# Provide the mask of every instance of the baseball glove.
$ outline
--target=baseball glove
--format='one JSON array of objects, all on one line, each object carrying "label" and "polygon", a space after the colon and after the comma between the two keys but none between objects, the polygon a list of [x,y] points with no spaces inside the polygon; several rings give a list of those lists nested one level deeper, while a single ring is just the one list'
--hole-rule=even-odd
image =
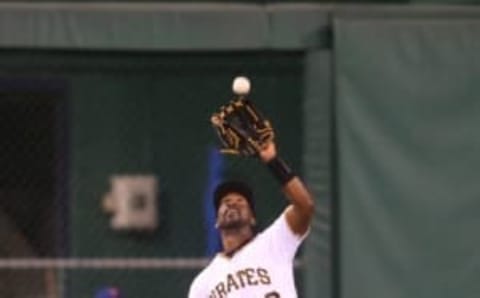
[{"label": "baseball glove", "polygon": [[223,153],[234,154],[245,156],[257,156],[264,145],[274,140],[274,131],[269,120],[262,116],[252,103],[243,96],[239,96],[228,104],[220,107],[219,112],[213,114],[211,118],[212,124],[218,135],[223,147],[220,151]]}]

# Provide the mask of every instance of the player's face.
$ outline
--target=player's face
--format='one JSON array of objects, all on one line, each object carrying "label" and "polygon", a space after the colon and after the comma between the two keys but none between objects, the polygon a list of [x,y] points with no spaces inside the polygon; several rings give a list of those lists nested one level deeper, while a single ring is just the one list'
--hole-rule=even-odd
[{"label": "player's face", "polygon": [[217,217],[217,227],[220,229],[235,229],[240,228],[246,226],[252,226],[256,223],[247,200],[245,197],[237,193],[231,193],[224,196],[220,202]]}]

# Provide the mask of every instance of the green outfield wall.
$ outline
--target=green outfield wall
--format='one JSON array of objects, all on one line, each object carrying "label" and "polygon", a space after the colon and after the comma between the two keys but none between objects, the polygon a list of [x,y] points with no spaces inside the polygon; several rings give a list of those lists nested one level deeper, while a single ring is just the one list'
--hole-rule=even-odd
[{"label": "green outfield wall", "polygon": [[479,135],[480,89],[477,84],[480,73],[480,61],[477,56],[480,51],[480,23],[476,20],[450,19],[413,20],[408,18],[374,19],[350,19],[337,18],[335,22],[336,52],[335,65],[336,79],[339,170],[340,217],[341,297],[475,297],[480,289],[476,277],[480,273],[477,248],[480,244],[478,237],[473,236],[480,221],[476,211],[480,208],[477,168],[480,162],[476,149],[480,146]]}]

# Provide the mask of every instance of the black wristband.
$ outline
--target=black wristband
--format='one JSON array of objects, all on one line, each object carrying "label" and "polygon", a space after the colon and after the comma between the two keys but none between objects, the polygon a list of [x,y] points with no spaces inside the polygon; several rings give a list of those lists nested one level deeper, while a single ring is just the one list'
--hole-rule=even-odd
[{"label": "black wristband", "polygon": [[292,179],[296,176],[295,175],[288,165],[287,165],[285,161],[279,157],[276,157],[271,160],[266,163],[266,164],[271,172],[280,183],[282,186],[286,184]]}]

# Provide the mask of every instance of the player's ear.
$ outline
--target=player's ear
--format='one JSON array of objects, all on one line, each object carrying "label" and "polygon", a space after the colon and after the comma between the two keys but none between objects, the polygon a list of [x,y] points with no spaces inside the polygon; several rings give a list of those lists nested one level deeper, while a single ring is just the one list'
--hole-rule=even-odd
[{"label": "player's ear", "polygon": [[256,225],[256,221],[255,217],[251,217],[250,222],[251,226],[255,226]]}]

